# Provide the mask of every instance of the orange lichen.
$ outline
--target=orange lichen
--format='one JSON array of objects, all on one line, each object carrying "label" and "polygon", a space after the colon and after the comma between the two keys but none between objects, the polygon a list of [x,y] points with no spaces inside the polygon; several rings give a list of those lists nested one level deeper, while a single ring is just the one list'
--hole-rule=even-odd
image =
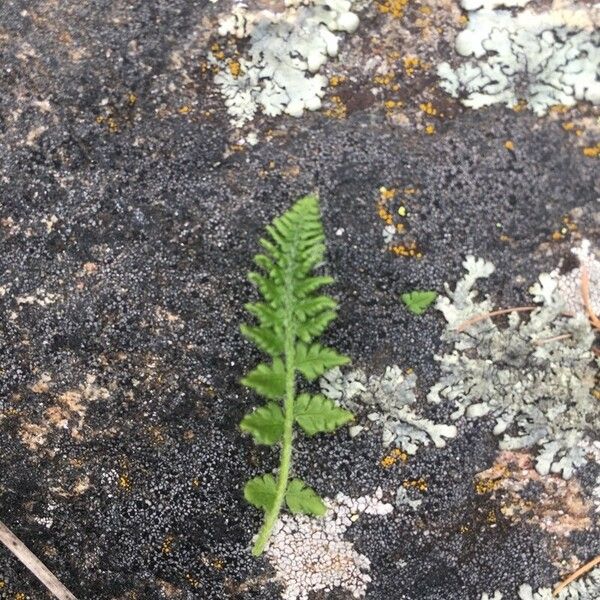
[{"label": "orange lichen", "polygon": [[347,117],[347,108],[340,96],[335,95],[331,97],[332,107],[326,110],[324,114],[330,118],[343,119]]},{"label": "orange lichen", "polygon": [[408,4],[408,0],[385,0],[382,2],[378,2],[377,7],[380,13],[388,14],[395,18],[400,18],[404,15],[406,8]]},{"label": "orange lichen", "polygon": [[506,149],[510,151],[514,151],[515,147],[514,143],[512,140],[508,140],[504,142],[504,146]]},{"label": "orange lichen", "polygon": [[516,104],[512,106],[512,110],[517,113],[522,112],[527,108],[528,104],[526,100],[524,99],[520,99]]},{"label": "orange lichen", "polygon": [[126,491],[130,491],[132,487],[131,479],[130,478],[128,474],[129,473],[121,473],[118,478],[118,487]]},{"label": "orange lichen", "polygon": [[409,242],[411,243],[405,244],[394,245],[390,247],[390,251],[397,256],[418,258],[422,258],[422,252],[418,248],[416,242]]},{"label": "orange lichen", "polygon": [[161,551],[164,554],[170,554],[172,551],[172,544],[174,540],[174,536],[169,535],[164,538],[162,546]]},{"label": "orange lichen", "polygon": [[599,142],[596,146],[584,147],[582,151],[585,157],[596,158],[600,157],[600,144]]},{"label": "orange lichen", "polygon": [[342,75],[334,75],[329,78],[329,83],[332,87],[336,87],[340,85],[346,81],[346,77]]},{"label": "orange lichen", "polygon": [[404,480],[401,485],[406,489],[414,489],[419,491],[424,492],[428,490],[428,485],[424,478],[418,478],[420,479],[408,480]]},{"label": "orange lichen", "polygon": [[435,134],[436,130],[435,125],[430,123],[425,126],[425,133],[429,135],[431,135]]},{"label": "orange lichen", "polygon": [[395,465],[398,461],[407,462],[408,460],[408,453],[404,452],[398,448],[394,448],[391,452],[380,460],[380,466],[383,468],[390,468]]},{"label": "orange lichen", "polygon": [[191,110],[191,108],[187,105],[182,105],[178,110],[179,113],[183,115],[189,114]]},{"label": "orange lichen", "polygon": [[236,78],[240,75],[241,71],[241,65],[239,61],[235,60],[231,60],[230,62],[229,60],[228,67],[230,72],[233,77]]},{"label": "orange lichen", "polygon": [[429,64],[425,62],[417,56],[408,55],[408,56],[403,57],[403,62],[404,70],[407,76],[413,76],[416,70],[428,70],[430,66]]}]

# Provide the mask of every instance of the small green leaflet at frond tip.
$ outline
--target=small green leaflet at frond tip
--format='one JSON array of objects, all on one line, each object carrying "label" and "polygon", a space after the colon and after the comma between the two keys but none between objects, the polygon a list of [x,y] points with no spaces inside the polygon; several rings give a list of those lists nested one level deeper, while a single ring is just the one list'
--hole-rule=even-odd
[{"label": "small green leaflet at frond tip", "polygon": [[275,358],[271,365],[264,363],[260,364],[246,375],[241,381],[242,384],[253,389],[261,395],[269,399],[278,399],[284,396],[285,392],[285,367],[283,361],[279,358]]},{"label": "small green leaflet at frond tip", "polygon": [[426,291],[416,290],[414,291],[405,293],[401,295],[402,301],[410,312],[416,315],[422,315],[435,301],[438,295],[436,291]]},{"label": "small green leaflet at frond tip", "polygon": [[264,475],[255,477],[246,483],[244,489],[244,497],[250,504],[267,512],[271,510],[273,506],[276,494],[276,481],[272,474],[266,474]]},{"label": "small green leaflet at frond tip", "polygon": [[282,437],[283,432],[284,416],[281,408],[278,403],[271,402],[255,410],[244,417],[240,424],[241,429],[246,432],[251,433],[257,444],[271,445],[279,441]]},{"label": "small green leaflet at frond tip", "polygon": [[299,341],[296,345],[295,367],[299,371],[310,381],[312,381],[330,369],[337,366],[341,366],[349,363],[350,359],[340,354],[335,350],[330,348],[324,347],[317,343],[309,345]]},{"label": "small green leaflet at frond tip", "polygon": [[307,435],[312,435],[322,432],[330,432],[334,431],[354,418],[351,412],[337,405],[331,400],[320,394],[312,396],[309,394],[305,393],[300,395],[296,399],[294,409],[294,416],[296,421]]},{"label": "small green leaflet at frond tip", "polygon": [[325,514],[327,509],[323,501],[313,489],[305,484],[301,479],[294,479],[289,482],[285,497],[286,503],[290,511],[294,514],[300,513],[308,515],[321,516]]}]

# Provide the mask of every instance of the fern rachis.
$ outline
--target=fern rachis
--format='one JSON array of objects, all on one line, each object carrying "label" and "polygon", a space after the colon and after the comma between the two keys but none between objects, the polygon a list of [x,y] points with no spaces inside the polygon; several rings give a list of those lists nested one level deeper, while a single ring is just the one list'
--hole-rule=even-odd
[{"label": "fern rachis", "polygon": [[312,271],[323,259],[325,248],[318,199],[314,196],[306,196],[296,202],[292,208],[266,228],[270,238],[259,240],[265,252],[256,256],[254,261],[263,273],[251,272],[248,277],[263,297],[263,301],[247,304],[246,309],[258,320],[258,325],[242,325],[241,333],[272,358],[271,364],[261,363],[242,379],[242,383],[268,399],[268,403],[245,416],[241,423],[241,429],[252,434],[256,443],[270,445],[281,443],[279,468],[276,479],[271,473],[256,477],[245,484],[244,495],[247,501],[265,512],[264,521],[253,548],[253,555],[262,553],[285,502],[290,511],[321,516],[325,511],[325,506],[317,494],[300,479],[289,480],[292,463],[293,431],[295,422],[308,435],[332,431],[352,419],[352,414],[322,395],[296,394],[296,377],[299,372],[310,382],[329,369],[349,362],[348,358],[314,341],[336,316],[337,304],[331,297],[315,294],[321,287],[334,281],[329,277],[311,275]]}]

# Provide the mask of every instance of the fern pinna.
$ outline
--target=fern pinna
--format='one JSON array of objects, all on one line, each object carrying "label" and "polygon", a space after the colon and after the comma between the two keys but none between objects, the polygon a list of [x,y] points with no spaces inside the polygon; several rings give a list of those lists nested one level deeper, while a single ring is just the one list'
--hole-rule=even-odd
[{"label": "fern pinna", "polygon": [[299,372],[310,382],[329,369],[349,362],[348,358],[314,341],[336,316],[337,304],[332,298],[315,293],[323,286],[334,281],[331,277],[313,274],[313,269],[323,261],[325,246],[317,196],[309,195],[299,200],[284,214],[266,228],[269,237],[259,240],[264,252],[253,259],[262,272],[252,272],[247,276],[263,297],[263,301],[247,304],[246,309],[256,318],[257,324],[241,326],[242,334],[270,356],[271,362],[258,364],[241,382],[269,400],[266,404],[245,416],[241,422],[241,429],[252,434],[256,443],[268,445],[280,444],[280,464],[276,475],[270,473],[253,478],[245,484],[244,495],[248,502],[264,511],[264,522],[257,537],[252,551],[255,556],[261,554],[270,536],[284,503],[291,512],[322,516],[326,509],[320,497],[300,479],[290,479],[294,423],[308,435],[333,431],[353,418],[352,414],[321,395],[297,394],[296,377]]}]

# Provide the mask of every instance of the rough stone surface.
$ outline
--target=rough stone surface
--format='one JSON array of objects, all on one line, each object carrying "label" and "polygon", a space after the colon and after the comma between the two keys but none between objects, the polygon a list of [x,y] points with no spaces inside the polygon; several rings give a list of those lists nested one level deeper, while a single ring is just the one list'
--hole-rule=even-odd
[{"label": "rough stone surface", "polygon": [[[244,280],[264,224],[306,191],[319,191],[328,241],[327,269],[337,280],[331,291],[341,303],[340,316],[326,337],[366,372],[379,372],[393,363],[416,371],[423,410],[434,420],[448,418],[444,408],[425,405],[425,394],[440,374],[432,356],[441,350],[442,318],[431,310],[418,319],[403,309],[398,295],[416,288],[442,290],[443,281],[457,281],[465,254],[481,256],[496,264],[496,273],[482,285],[500,307],[522,302],[538,273],[552,270],[580,236],[600,245],[598,161],[584,153],[562,121],[498,108],[466,112],[446,97],[432,136],[425,133],[420,104],[440,97],[430,71],[399,72],[406,112],[387,112],[383,82],[373,94],[370,80],[349,79],[338,92],[346,111],[340,119],[320,111],[296,120],[290,117],[255,120],[256,144],[242,143],[248,132],[231,132],[225,107],[203,62],[213,41],[220,3],[154,0],[69,2],[6,0],[0,15],[0,416],[0,516],[82,600],[279,599],[267,560],[252,558],[248,548],[261,516],[242,500],[243,481],[274,466],[276,453],[253,446],[236,425],[257,400],[238,384],[240,376],[260,358],[237,331],[253,288]],[[550,534],[534,524],[505,517],[492,496],[475,492],[476,475],[494,466],[499,447],[485,419],[473,424],[461,423],[458,436],[444,448],[423,448],[410,461],[383,468],[380,437],[366,434],[351,440],[347,432],[297,442],[295,470],[324,496],[369,494],[379,486],[388,494],[404,483],[422,502],[417,508],[361,518],[345,535],[371,563],[368,600],[474,600],[495,589],[512,595],[520,585],[549,586],[600,551],[597,512],[589,528],[570,534],[558,555],[547,542]],[[373,5],[361,12],[361,25],[336,67],[342,72],[344,54],[350,47],[349,73],[372,69],[361,52],[375,52],[377,31],[401,26],[420,34],[418,6],[407,7],[402,19]],[[404,197],[406,230],[395,243],[416,243],[423,258],[398,255],[386,249],[378,207],[381,187],[419,190]],[[5,550],[0,548],[0,598],[44,600],[48,594]],[[590,498],[600,469],[590,463],[579,476],[584,496]],[[436,52],[447,59],[451,49],[440,40]]]}]

